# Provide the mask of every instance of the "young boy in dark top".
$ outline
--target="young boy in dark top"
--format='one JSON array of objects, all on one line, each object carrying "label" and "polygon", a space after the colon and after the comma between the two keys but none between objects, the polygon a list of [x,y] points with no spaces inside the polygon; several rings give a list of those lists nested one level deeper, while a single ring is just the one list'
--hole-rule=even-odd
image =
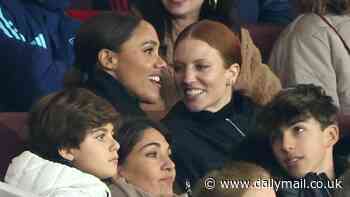
[{"label": "young boy in dark top", "polygon": [[[268,132],[272,151],[277,161],[288,176],[281,178],[292,181],[305,179],[306,187],[300,187],[278,188],[279,196],[287,197],[292,196],[311,196],[315,197],[322,196],[330,196],[333,190],[337,187],[336,182],[337,173],[341,173],[345,166],[344,163],[340,163],[333,152],[334,146],[339,139],[339,129],[337,121],[337,116],[338,110],[330,96],[326,95],[324,90],[320,87],[305,84],[283,90],[263,109],[258,119],[261,131]],[[318,183],[317,187],[313,187],[313,183]]]}]

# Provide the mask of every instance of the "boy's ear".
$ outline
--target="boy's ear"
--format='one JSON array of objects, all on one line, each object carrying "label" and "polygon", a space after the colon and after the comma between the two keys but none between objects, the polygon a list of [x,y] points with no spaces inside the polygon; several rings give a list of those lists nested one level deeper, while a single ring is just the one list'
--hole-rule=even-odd
[{"label": "boy's ear", "polygon": [[325,135],[326,145],[327,147],[331,147],[335,145],[338,142],[339,138],[339,129],[337,125],[333,124],[325,128],[323,132],[326,132],[324,133]]},{"label": "boy's ear", "polygon": [[69,161],[73,161],[74,160],[74,156],[72,148],[60,148],[58,151],[59,155],[63,158]]},{"label": "boy's ear", "polygon": [[112,71],[116,69],[118,65],[118,54],[108,49],[101,49],[98,54],[98,61],[101,66],[103,70],[110,71]]}]

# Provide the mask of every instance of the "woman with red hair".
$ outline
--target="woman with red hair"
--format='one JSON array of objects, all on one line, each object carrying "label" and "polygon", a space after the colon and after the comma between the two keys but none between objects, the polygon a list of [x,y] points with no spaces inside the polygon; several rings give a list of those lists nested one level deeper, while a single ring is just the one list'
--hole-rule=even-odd
[{"label": "woman with red hair", "polygon": [[229,28],[218,22],[203,20],[190,26],[180,33],[175,43],[174,54],[174,62],[175,80],[183,95],[183,99],[175,105],[163,121],[172,133],[173,143],[173,157],[176,165],[177,175],[177,182],[181,187],[186,181],[192,185],[209,171],[223,166],[224,162],[230,159],[230,152],[247,136],[254,133],[255,127],[255,115],[259,104],[263,104],[270,100],[275,93],[280,90],[280,83],[266,65],[261,64],[260,53],[251,40],[247,30],[242,30],[240,37],[232,32]]}]

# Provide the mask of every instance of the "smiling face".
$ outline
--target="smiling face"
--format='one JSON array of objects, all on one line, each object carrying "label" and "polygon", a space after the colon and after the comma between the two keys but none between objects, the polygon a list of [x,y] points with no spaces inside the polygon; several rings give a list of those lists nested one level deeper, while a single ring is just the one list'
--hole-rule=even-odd
[{"label": "smiling face", "polygon": [[322,130],[319,122],[313,118],[306,119],[308,120],[298,122],[288,127],[282,128],[282,133],[276,136],[272,137],[272,148],[275,156],[282,167],[288,172],[290,176],[297,177],[302,177],[308,173],[313,172],[317,173],[324,172],[328,175],[330,175],[329,171],[333,171],[332,166],[333,168],[332,146],[337,142],[337,134],[335,131],[334,126],[330,126]]},{"label": "smiling face", "polygon": [[178,17],[182,17],[190,15],[199,15],[201,7],[204,1],[205,0],[162,0],[162,3],[168,12],[172,15]]},{"label": "smiling face", "polygon": [[140,23],[134,31],[130,39],[123,44],[119,53],[116,53],[117,57],[117,66],[113,73],[119,81],[124,85],[131,95],[135,96],[140,99],[141,102],[148,103],[157,103],[160,99],[160,94],[161,82],[160,80],[161,70],[167,66],[158,53],[159,47],[159,42],[157,34],[153,27],[148,22],[142,21]]},{"label": "smiling face", "polygon": [[114,138],[114,126],[110,123],[103,126],[93,129],[89,132],[83,141],[79,146],[79,148],[64,149],[63,157],[67,159],[72,161],[73,166],[85,172],[96,176],[101,179],[105,179],[114,176],[117,172],[118,156],[117,152],[120,146],[119,145]]},{"label": "smiling face", "polygon": [[158,130],[151,128],[145,130],[141,138],[135,145],[127,157],[125,162],[120,166],[119,171],[120,176],[125,178],[128,182],[140,188],[145,191],[158,196],[158,195],[173,196],[173,185],[175,177],[175,166],[173,162],[170,157],[171,151],[168,143],[162,134]]},{"label": "smiling face", "polygon": [[214,112],[218,111],[228,103],[230,103],[232,91],[232,84],[234,84],[237,78],[239,71],[239,64],[234,64],[227,67],[226,69],[224,61],[218,50],[210,46],[206,42],[199,40],[190,38],[186,38],[181,40],[176,47],[174,55],[174,62],[175,78],[184,95],[184,103],[190,111],[202,111],[204,110]]}]

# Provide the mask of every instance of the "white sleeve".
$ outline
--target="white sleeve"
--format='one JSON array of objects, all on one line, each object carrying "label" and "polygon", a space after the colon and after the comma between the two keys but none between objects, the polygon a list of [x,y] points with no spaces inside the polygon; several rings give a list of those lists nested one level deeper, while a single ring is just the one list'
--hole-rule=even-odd
[{"label": "white sleeve", "polygon": [[[89,193],[81,191],[82,190],[74,189],[61,189],[56,191],[55,191],[49,194],[47,197],[99,197],[97,196],[91,196]],[[107,197],[107,192],[106,195],[105,197]]]}]

